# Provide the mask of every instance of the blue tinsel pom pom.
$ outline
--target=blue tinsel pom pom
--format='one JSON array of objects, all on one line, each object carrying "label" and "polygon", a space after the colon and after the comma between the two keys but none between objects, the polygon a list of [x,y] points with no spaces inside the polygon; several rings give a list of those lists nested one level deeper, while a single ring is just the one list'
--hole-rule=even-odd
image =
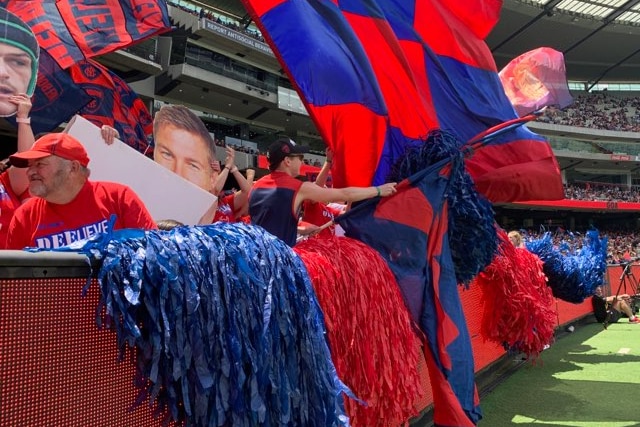
[{"label": "blue tinsel pom pom", "polygon": [[74,248],[104,261],[98,275],[101,291],[101,308],[106,309],[107,320],[115,330],[122,354],[127,345],[137,348],[138,385],[143,388],[139,401],[155,402],[175,421],[197,426],[341,426],[350,424],[344,412],[343,392],[350,392],[338,378],[326,343],[323,319],[312,285],[302,261],[288,246],[259,227],[218,223],[202,227],[178,227],[170,231],[117,230],[107,239],[102,235]]},{"label": "blue tinsel pom pom", "polygon": [[543,262],[543,270],[548,279],[548,283],[552,290],[555,297],[571,303],[580,303],[593,294],[596,287],[603,284],[606,268],[607,238],[600,239],[597,230],[590,230],[585,237],[580,248],[576,247],[566,240],[556,247],[553,242],[551,233],[547,232],[539,239],[526,241],[525,245],[528,250],[538,256]]},{"label": "blue tinsel pom pom", "polygon": [[498,249],[497,232],[494,223],[494,214],[491,203],[477,191],[472,179],[463,166],[463,153],[459,150],[460,143],[453,134],[442,131],[433,131],[422,141],[406,151],[404,155],[393,167],[387,181],[398,182],[444,159],[451,159],[450,182],[446,195],[449,208],[448,236],[458,283],[468,284],[477,274],[490,264]]}]

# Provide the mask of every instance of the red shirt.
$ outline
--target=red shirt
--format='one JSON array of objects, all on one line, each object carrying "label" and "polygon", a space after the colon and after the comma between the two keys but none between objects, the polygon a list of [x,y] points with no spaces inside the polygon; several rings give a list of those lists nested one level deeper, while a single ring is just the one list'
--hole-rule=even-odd
[{"label": "red shirt", "polygon": [[[8,171],[5,171],[0,174],[0,249],[6,249],[6,240],[10,223],[15,211],[21,204],[21,199],[13,191]],[[28,196],[28,192],[24,193]]]},{"label": "red shirt", "polygon": [[213,219],[213,223],[220,221],[227,222],[236,222],[235,216],[234,201],[235,194],[231,194],[229,195],[218,199],[218,207],[216,211]]},{"label": "red shirt", "polygon": [[[303,214],[302,221],[319,226],[323,225],[330,221],[333,221],[335,217],[341,213],[325,204],[309,200],[305,200],[303,203]],[[333,225],[322,230],[317,236],[322,237],[330,237],[335,235],[335,226]]]},{"label": "red shirt", "polygon": [[114,229],[130,228],[155,229],[156,225],[143,203],[131,188],[121,184],[108,182],[95,182],[87,181],[78,194],[72,201],[64,205],[51,203],[39,197],[33,197],[17,209],[8,229],[7,248],[14,249],[22,249],[28,246],[43,248],[57,248],[91,237],[96,234],[107,231],[107,225],[111,215],[115,214],[117,218],[114,225]]}]

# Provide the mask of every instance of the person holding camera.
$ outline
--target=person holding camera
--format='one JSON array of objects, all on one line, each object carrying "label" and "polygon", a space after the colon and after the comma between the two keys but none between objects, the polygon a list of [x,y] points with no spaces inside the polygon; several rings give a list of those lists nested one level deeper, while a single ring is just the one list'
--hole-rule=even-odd
[{"label": "person holding camera", "polygon": [[627,294],[616,295],[606,297],[603,292],[602,285],[595,288],[595,293],[592,297],[592,304],[596,320],[601,323],[616,323],[622,316],[624,313],[629,319],[629,323],[640,324],[640,319],[633,312],[631,305],[631,297]]}]

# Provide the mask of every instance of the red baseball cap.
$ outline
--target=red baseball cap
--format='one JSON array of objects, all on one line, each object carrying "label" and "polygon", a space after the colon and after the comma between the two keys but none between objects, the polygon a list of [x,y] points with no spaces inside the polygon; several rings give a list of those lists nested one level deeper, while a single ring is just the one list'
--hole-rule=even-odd
[{"label": "red baseball cap", "polygon": [[86,167],[90,160],[86,151],[82,144],[72,136],[66,133],[50,133],[38,139],[28,151],[20,152],[10,156],[10,164],[18,168],[27,168],[29,161],[46,157],[53,155],[69,160],[77,160],[82,166]]}]

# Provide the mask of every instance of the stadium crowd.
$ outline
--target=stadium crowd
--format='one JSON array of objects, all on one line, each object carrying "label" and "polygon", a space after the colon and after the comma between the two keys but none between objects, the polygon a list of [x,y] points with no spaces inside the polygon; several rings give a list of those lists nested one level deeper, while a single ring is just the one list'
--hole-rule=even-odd
[{"label": "stadium crowd", "polygon": [[606,92],[599,93],[581,94],[574,97],[573,104],[561,110],[550,110],[538,120],[554,124],[624,132],[640,132],[640,96],[622,97],[611,95]]},{"label": "stadium crowd", "polygon": [[[610,264],[619,264],[634,259],[640,255],[637,245],[640,240],[640,233],[634,230],[624,229],[614,229],[610,230],[599,230],[599,238],[607,238],[607,262]],[[557,227],[555,231],[551,233],[554,246],[558,248],[565,248],[573,250],[578,250],[582,248],[586,233],[578,231],[573,231],[567,230],[561,227]],[[520,230],[525,242],[540,239],[549,230],[543,227],[537,230],[533,229],[524,229]]]},{"label": "stadium crowd", "polygon": [[577,181],[569,184],[565,184],[565,198],[575,200],[600,201],[610,201],[636,203],[640,203],[640,189],[635,186],[627,186],[619,184],[615,184],[592,182],[581,182]]}]

